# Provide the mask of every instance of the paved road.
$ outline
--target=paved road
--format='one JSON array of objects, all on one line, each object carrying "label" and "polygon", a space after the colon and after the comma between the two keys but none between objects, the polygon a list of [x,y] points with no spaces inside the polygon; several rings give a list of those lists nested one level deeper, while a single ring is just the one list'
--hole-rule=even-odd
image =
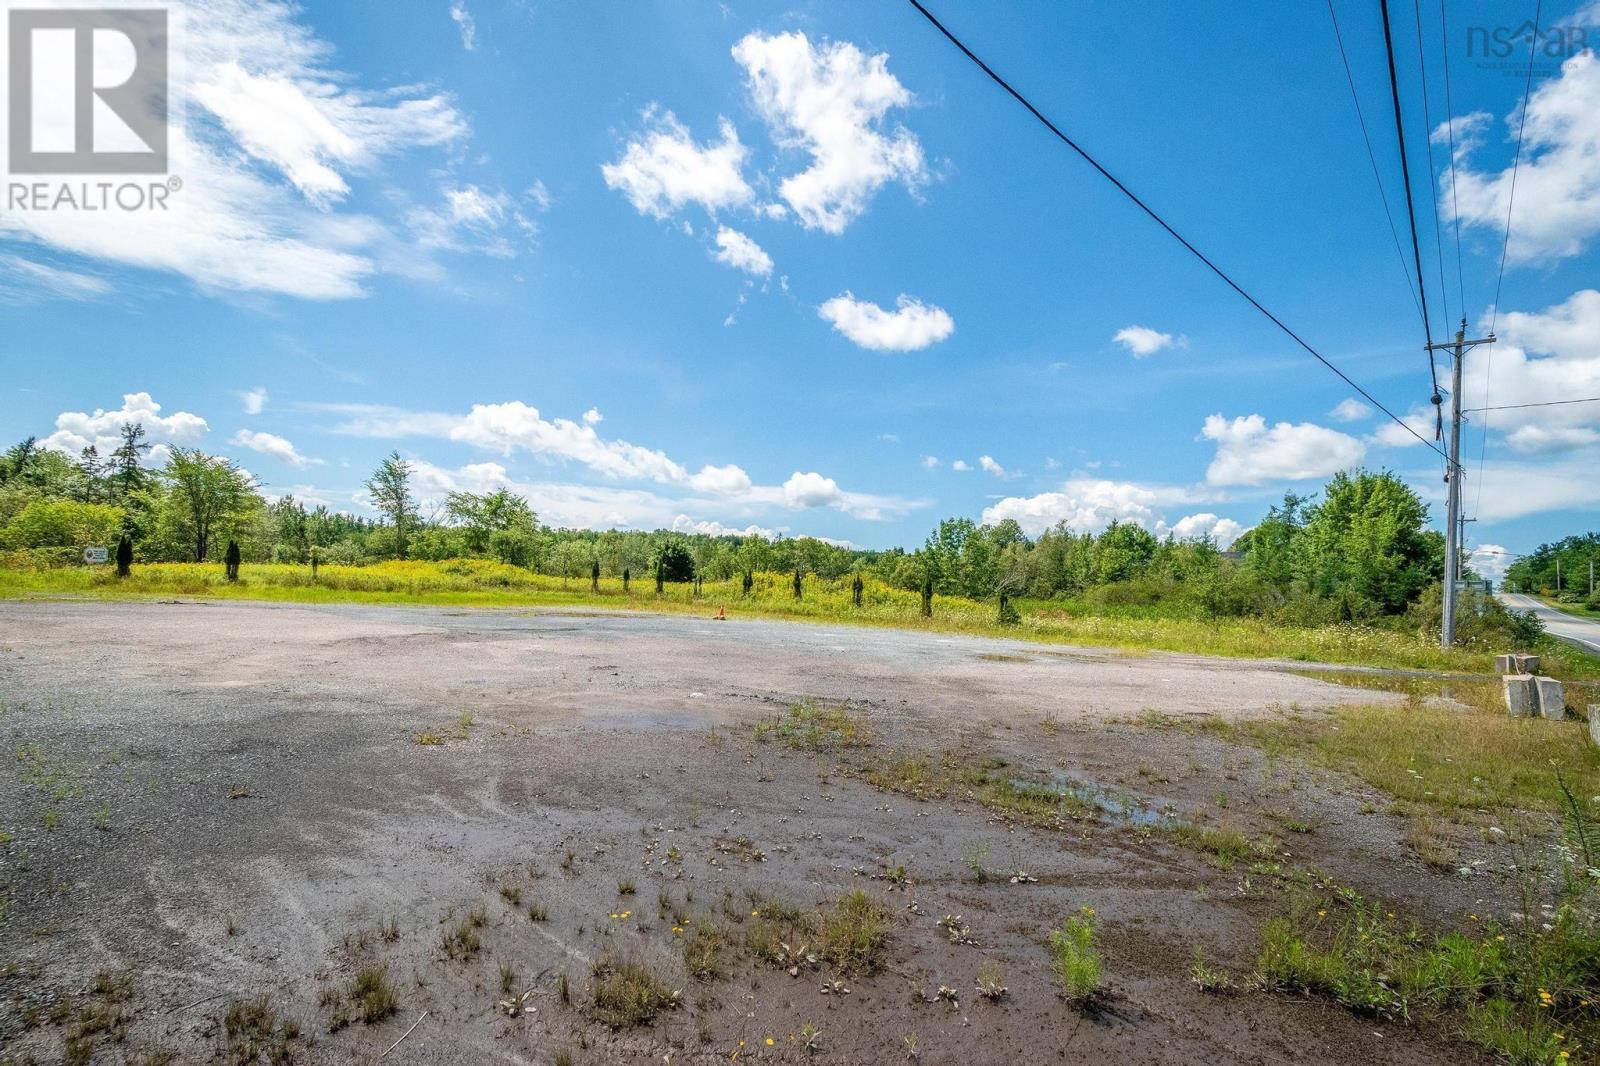
[{"label": "paved road", "polygon": [[1594,654],[1600,654],[1600,622],[1575,616],[1549,606],[1533,597],[1519,594],[1501,593],[1500,598],[1507,606],[1520,610],[1531,610],[1544,622],[1548,631],[1553,635],[1568,641]]}]

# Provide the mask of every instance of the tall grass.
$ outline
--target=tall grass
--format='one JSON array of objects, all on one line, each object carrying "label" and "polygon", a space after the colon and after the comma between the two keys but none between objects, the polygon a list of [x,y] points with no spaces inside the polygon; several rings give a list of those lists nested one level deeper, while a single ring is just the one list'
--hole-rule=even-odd
[{"label": "tall grass", "polygon": [[[119,599],[182,596],[323,603],[341,602],[489,606],[580,606],[672,612],[711,612],[721,605],[740,615],[929,629],[1138,651],[1163,650],[1234,657],[1267,658],[1404,668],[1487,672],[1492,664],[1489,654],[1461,649],[1444,650],[1415,634],[1348,624],[1314,627],[1283,626],[1251,618],[1200,619],[1160,617],[1054,601],[1013,600],[1023,616],[1020,626],[1000,626],[995,604],[954,597],[935,597],[933,618],[921,618],[919,595],[867,578],[861,607],[852,606],[850,581],[807,577],[803,599],[794,599],[791,574],[757,574],[750,596],[743,596],[738,579],[706,582],[698,599],[689,585],[671,585],[658,597],[651,582],[638,581],[625,593],[619,578],[602,578],[598,592],[590,590],[587,576],[564,579],[486,560],[453,560],[441,562],[387,562],[361,567],[323,565],[313,582],[309,566],[246,563],[239,582],[227,583],[222,565],[174,563],[137,564],[131,577],[119,581],[108,568],[0,569],[0,598],[67,594]],[[1600,659],[1573,655],[1553,663],[1559,669],[1584,676],[1600,676]]]}]

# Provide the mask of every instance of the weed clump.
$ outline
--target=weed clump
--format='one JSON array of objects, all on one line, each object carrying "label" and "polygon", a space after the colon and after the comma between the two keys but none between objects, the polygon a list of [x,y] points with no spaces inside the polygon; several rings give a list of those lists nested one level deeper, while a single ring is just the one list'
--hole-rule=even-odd
[{"label": "weed clump", "polygon": [[596,1019],[614,1029],[629,1028],[649,1024],[659,1012],[677,1004],[680,993],[669,988],[652,969],[641,960],[635,959],[624,962],[603,959],[595,965],[592,1013]]},{"label": "weed clump", "polygon": [[757,723],[754,728],[754,737],[759,743],[775,737],[791,749],[814,752],[842,748],[863,748],[871,744],[871,731],[861,717],[851,714],[846,707],[823,705],[809,698],[793,705],[776,719]]},{"label": "weed clump", "polygon": [[395,1013],[398,1007],[398,993],[388,978],[386,966],[365,967],[345,988],[342,993],[328,992],[323,995],[323,1005],[331,1008],[330,1031],[336,1031],[355,1021],[371,1024],[381,1021]]},{"label": "weed clump", "polygon": [[1102,959],[1095,942],[1096,917],[1093,908],[1083,907],[1077,915],[1067,918],[1059,928],[1051,930],[1048,940],[1052,958],[1052,969],[1060,985],[1063,996],[1074,1005],[1081,1006],[1088,1004],[1099,994],[1102,982]]}]

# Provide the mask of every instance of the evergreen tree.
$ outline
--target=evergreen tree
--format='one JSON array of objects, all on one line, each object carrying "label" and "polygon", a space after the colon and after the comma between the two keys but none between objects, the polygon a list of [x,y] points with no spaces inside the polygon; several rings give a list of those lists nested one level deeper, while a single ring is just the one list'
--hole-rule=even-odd
[{"label": "evergreen tree", "polygon": [[119,539],[116,554],[116,570],[118,578],[125,578],[131,575],[131,566],[133,559],[133,550],[131,538],[124,536]]},{"label": "evergreen tree", "polygon": [[594,561],[591,565],[591,591],[595,593],[599,593],[600,565],[598,561]]},{"label": "evergreen tree", "polygon": [[410,488],[411,464],[402,458],[396,450],[384,459],[365,484],[374,505],[388,520],[395,530],[395,557],[402,560],[406,559],[410,532],[417,519],[417,505]]},{"label": "evergreen tree", "polygon": [[141,423],[124,423],[120,429],[121,443],[113,452],[109,461],[109,472],[117,499],[124,502],[149,484],[149,476],[142,466],[143,456],[150,451],[153,446],[144,440],[146,433]]},{"label": "evergreen tree", "polygon": [[931,573],[924,573],[921,589],[921,615],[926,618],[932,618],[932,604],[934,589],[934,583]]},{"label": "evergreen tree", "polygon": [[622,574],[622,582],[623,590],[626,594],[629,590],[631,577],[631,572],[629,568],[624,568]]},{"label": "evergreen tree", "polygon": [[864,583],[859,573],[857,573],[854,578],[852,586],[852,595],[853,605],[857,608],[862,607],[863,601]]},{"label": "evergreen tree", "polygon": [[795,599],[800,600],[803,596],[803,572],[801,568],[797,567],[794,572],[793,581],[793,594]]},{"label": "evergreen tree", "polygon": [[753,574],[750,570],[746,570],[743,577],[742,584],[742,590],[744,597],[750,597],[753,587]]}]

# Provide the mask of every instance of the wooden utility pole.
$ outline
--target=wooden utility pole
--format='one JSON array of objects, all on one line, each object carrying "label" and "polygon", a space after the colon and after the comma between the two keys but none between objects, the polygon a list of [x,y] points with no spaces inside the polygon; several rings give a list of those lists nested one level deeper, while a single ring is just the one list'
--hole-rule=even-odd
[{"label": "wooden utility pole", "polygon": [[1430,353],[1435,350],[1447,350],[1453,353],[1451,397],[1451,430],[1446,478],[1447,483],[1446,558],[1444,573],[1441,645],[1447,648],[1454,644],[1456,607],[1462,535],[1461,508],[1462,469],[1460,463],[1464,358],[1466,350],[1484,344],[1494,343],[1496,339],[1493,334],[1481,339],[1467,340],[1465,336],[1466,321],[1463,317],[1453,342],[1426,345]]}]

